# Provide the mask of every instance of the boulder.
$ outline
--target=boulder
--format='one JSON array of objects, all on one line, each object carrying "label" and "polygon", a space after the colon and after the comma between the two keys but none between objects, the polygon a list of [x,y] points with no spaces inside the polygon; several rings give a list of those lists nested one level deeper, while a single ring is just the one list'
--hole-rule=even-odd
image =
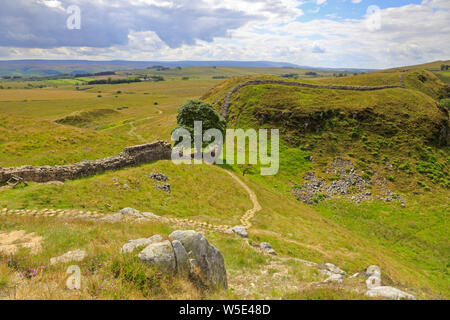
[{"label": "boulder", "polygon": [[373,276],[376,275],[381,276],[381,271],[380,267],[375,265],[372,265],[367,268],[365,273],[367,277]]},{"label": "boulder", "polygon": [[416,300],[415,296],[412,295],[395,288],[387,286],[379,286],[381,287],[376,287],[371,289],[366,292],[366,296],[373,298],[382,298],[394,300]]},{"label": "boulder", "polygon": [[121,209],[119,213],[125,216],[141,217],[141,215],[139,211],[135,209],[127,207],[128,208]]},{"label": "boulder", "polygon": [[140,215],[145,218],[148,219],[161,220],[163,219],[159,216],[153,213],[149,212],[141,212]]},{"label": "boulder", "polygon": [[191,230],[189,231],[182,231],[178,230],[173,232],[169,237],[173,240],[178,240],[183,246],[188,254],[190,265],[192,266],[190,274],[195,276],[206,286],[218,288],[227,288],[227,276],[223,257],[220,251],[216,248],[208,243],[207,239],[199,233]]},{"label": "boulder", "polygon": [[276,255],[276,252],[275,251],[270,244],[266,242],[262,242],[261,244],[260,242],[260,248],[267,253],[272,255]]},{"label": "boulder", "polygon": [[176,240],[175,240],[173,241],[172,242],[172,246],[174,251],[176,262],[176,266],[177,274],[181,275],[182,276],[188,276],[190,272],[190,265],[189,261],[188,254],[186,250],[180,241]]},{"label": "boulder", "polygon": [[142,251],[139,253],[138,257],[142,262],[148,264],[153,267],[155,267],[159,270],[166,273],[170,273],[174,274],[176,271],[176,260],[174,252],[172,245],[170,241],[167,240],[162,242],[153,243],[149,245]]},{"label": "boulder", "polygon": [[248,238],[248,232],[246,228],[242,226],[236,226],[232,228],[231,231],[236,234],[243,238]]},{"label": "boulder", "polygon": [[85,259],[87,255],[86,251],[82,250],[76,250],[74,251],[70,251],[58,257],[51,258],[50,261],[50,265],[54,265],[60,263],[79,262]]},{"label": "boulder", "polygon": [[381,279],[379,275],[375,274],[375,275],[369,277],[366,281],[366,285],[368,289],[376,288],[381,286]]},{"label": "boulder", "polygon": [[158,235],[156,235],[149,238],[147,238],[132,240],[128,241],[127,243],[123,245],[120,251],[120,253],[130,253],[134,251],[136,249],[140,247],[144,247],[150,245],[150,244],[159,242],[163,241],[163,240],[162,236]]},{"label": "boulder", "polygon": [[324,282],[331,282],[342,283],[343,281],[343,275],[341,274],[333,274],[329,276]]}]

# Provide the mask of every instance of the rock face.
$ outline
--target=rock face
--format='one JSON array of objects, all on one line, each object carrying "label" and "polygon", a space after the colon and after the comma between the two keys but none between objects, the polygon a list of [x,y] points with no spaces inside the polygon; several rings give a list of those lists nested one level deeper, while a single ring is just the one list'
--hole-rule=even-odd
[{"label": "rock face", "polygon": [[90,176],[110,170],[117,170],[122,168],[135,166],[157,160],[166,160],[171,159],[172,150],[171,145],[161,141],[142,145],[125,148],[123,152],[114,156],[97,160],[85,161],[69,165],[57,166],[27,166],[8,168],[0,168],[0,185],[4,184],[13,177],[17,177],[26,181],[42,182],[57,181],[62,181]]},{"label": "rock face", "polygon": [[166,273],[176,274],[176,260],[174,251],[172,245],[170,241],[167,240],[165,241],[151,244],[144,249],[138,256],[141,261],[154,267]]},{"label": "rock face", "polygon": [[248,238],[248,232],[246,228],[242,226],[236,226],[231,229],[232,232],[244,238]]},{"label": "rock face", "polygon": [[87,255],[86,251],[80,250],[76,250],[74,251],[70,251],[58,257],[52,258],[50,260],[50,264],[53,265],[60,263],[79,262],[85,259]]},{"label": "rock face", "polygon": [[[191,230],[192,231],[174,231],[169,237],[174,240],[178,240],[183,246],[188,254],[190,260],[191,270],[190,269],[191,275],[195,276],[204,284],[210,287],[223,288],[228,288],[226,271],[223,257],[220,251],[216,248],[208,243],[207,239],[201,234]],[[198,270],[194,270],[196,266],[198,266]]]},{"label": "rock face", "polygon": [[149,238],[147,238],[132,240],[128,241],[125,245],[123,245],[120,251],[120,253],[130,253],[134,251],[136,249],[140,247],[144,247],[150,245],[150,244],[159,242],[163,241],[163,240],[162,236],[158,235],[156,235]]}]

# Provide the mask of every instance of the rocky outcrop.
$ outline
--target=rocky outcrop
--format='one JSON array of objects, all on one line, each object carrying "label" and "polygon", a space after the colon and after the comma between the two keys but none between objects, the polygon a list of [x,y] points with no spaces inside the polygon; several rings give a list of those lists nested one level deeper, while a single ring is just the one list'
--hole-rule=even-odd
[{"label": "rocky outcrop", "polygon": [[166,240],[166,241],[154,243],[146,247],[137,257],[143,262],[157,268],[159,270],[166,273],[175,274],[176,272],[176,259],[174,251],[172,245],[170,241]]},{"label": "rocky outcrop", "polygon": [[111,223],[116,223],[120,222],[124,219],[133,220],[139,222],[144,222],[150,220],[160,221],[163,222],[167,220],[155,214],[150,212],[141,212],[135,209],[131,208],[124,208],[119,212],[99,219],[99,221]]},{"label": "rocky outcrop", "polygon": [[371,265],[366,269],[365,274],[367,276],[366,285],[368,290],[365,295],[372,298],[381,298],[393,300],[416,300],[415,296],[402,291],[396,288],[388,286],[382,286],[381,275],[381,268],[375,265]]},{"label": "rocky outcrop", "polygon": [[172,149],[170,144],[162,141],[141,145],[125,148],[124,152],[114,156],[96,160],[82,162],[68,165],[56,166],[27,166],[7,168],[0,168],[0,185],[7,183],[10,179],[15,178],[21,179],[25,181],[30,181],[42,183],[52,181],[62,181],[91,176],[110,170],[115,170],[135,166],[157,160],[167,160],[171,159],[171,155]]},{"label": "rocky outcrop", "polygon": [[412,295],[395,288],[387,286],[380,286],[368,290],[365,295],[372,298],[383,298],[393,300],[416,300],[416,298]]},{"label": "rocky outcrop", "polygon": [[188,254],[190,265],[190,274],[208,287],[219,288],[223,288],[227,289],[228,285],[224,259],[220,251],[209,243],[205,237],[199,233],[191,230],[192,231],[174,231],[169,237],[170,239],[177,240],[182,244]]},{"label": "rocky outcrop", "polygon": [[243,238],[248,238],[248,233],[247,229],[243,226],[234,226],[230,231],[231,234],[231,232],[238,235],[239,236]]},{"label": "rocky outcrop", "polygon": [[276,255],[276,252],[270,244],[266,242],[262,242],[261,244],[260,242],[260,248],[265,252],[272,255]]},{"label": "rocky outcrop", "polygon": [[130,253],[137,249],[137,248],[149,246],[151,244],[163,241],[163,240],[162,236],[158,235],[156,235],[151,237],[133,240],[128,241],[127,243],[123,245],[120,251],[120,253]]},{"label": "rocky outcrop", "polygon": [[148,245],[139,253],[138,257],[141,261],[167,274],[176,274],[183,277],[188,277],[196,281],[209,288],[222,288],[227,289],[228,285],[224,259],[220,251],[209,243],[203,235],[194,231],[187,231],[179,230],[174,232],[169,236],[169,240],[165,240],[159,235],[143,239],[131,240],[124,245],[121,250],[122,253],[128,253],[133,252],[136,248]]},{"label": "rocky outcrop", "polygon": [[[335,157],[330,167],[324,169],[325,173],[332,174],[333,182],[328,182],[323,178],[317,178],[315,172],[307,172],[304,178],[305,182],[303,185],[294,187],[292,191],[293,196],[304,203],[312,205],[322,200],[333,198],[340,198],[345,197],[352,201],[359,203],[362,201],[371,201],[375,199],[382,201],[389,202],[398,201],[405,207],[404,199],[386,188],[386,179],[381,177],[373,178],[369,176],[365,176],[363,171],[358,172],[350,160],[340,157]],[[381,195],[373,196],[371,189],[371,183],[373,183],[384,192]]]}]

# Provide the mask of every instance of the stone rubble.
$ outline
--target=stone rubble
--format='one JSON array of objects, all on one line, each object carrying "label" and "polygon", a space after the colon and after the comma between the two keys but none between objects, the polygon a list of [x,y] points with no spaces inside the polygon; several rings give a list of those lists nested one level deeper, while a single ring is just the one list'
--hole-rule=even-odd
[{"label": "stone rubble", "polygon": [[[333,161],[331,167],[325,169],[325,173],[330,174],[334,174],[335,179],[329,183],[324,179],[320,179],[316,177],[315,173],[308,171],[303,179],[307,182],[302,185],[293,189],[292,193],[298,200],[310,205],[312,205],[322,200],[334,198],[340,198],[345,197],[357,203],[364,201],[372,201],[375,199],[371,189],[371,181],[363,178],[363,172],[360,174],[356,171],[351,161],[337,156]],[[386,188],[386,179],[381,178],[375,182],[384,193],[384,197],[379,195],[375,196],[377,200],[388,202],[397,201],[405,206],[404,200],[398,195],[392,192]]]}]

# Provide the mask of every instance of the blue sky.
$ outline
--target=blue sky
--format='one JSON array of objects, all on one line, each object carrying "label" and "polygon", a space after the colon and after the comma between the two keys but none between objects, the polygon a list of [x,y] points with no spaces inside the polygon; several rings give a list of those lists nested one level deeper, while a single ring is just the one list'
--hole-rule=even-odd
[{"label": "blue sky", "polygon": [[[295,63],[301,65],[333,67],[383,68],[421,63],[434,60],[450,59],[450,0],[397,0],[393,1],[353,0],[107,0],[15,0],[3,2],[0,14],[0,59],[74,59],[107,60],[115,59],[144,60],[266,60]],[[69,29],[66,24],[70,16],[67,10],[70,5],[80,9],[80,29]]]},{"label": "blue sky", "polygon": [[359,19],[363,18],[367,11],[367,8],[372,5],[376,5],[381,9],[392,8],[396,8],[412,4],[420,5],[423,0],[401,0],[389,1],[385,0],[379,1],[368,0],[355,3],[350,0],[344,1],[346,0],[331,1],[329,0],[318,6],[317,1],[308,1],[303,5],[299,7],[304,10],[304,15],[298,18],[299,21],[309,21],[317,19],[330,19],[334,20],[347,19]]}]

